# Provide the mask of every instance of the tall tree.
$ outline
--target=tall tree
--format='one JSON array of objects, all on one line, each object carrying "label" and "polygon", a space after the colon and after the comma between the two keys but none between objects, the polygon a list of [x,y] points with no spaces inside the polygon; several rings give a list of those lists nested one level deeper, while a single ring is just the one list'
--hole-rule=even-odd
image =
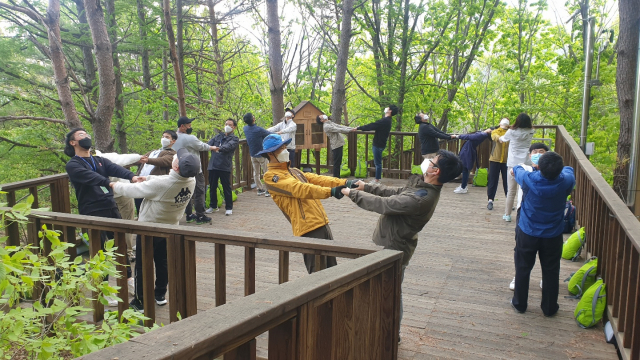
[{"label": "tall tree", "polygon": [[[335,80],[332,92],[331,107],[330,111],[334,120],[339,123],[342,119],[343,106],[344,106],[346,99],[345,77],[348,64],[349,51],[352,34],[352,25],[351,25],[354,8],[354,4],[353,0],[344,0],[342,6],[342,20],[340,29],[340,38],[338,46]],[[323,36],[323,47],[325,40]],[[320,66],[317,67],[319,71]]]},{"label": "tall tree", "polygon": [[218,108],[222,107],[224,100],[224,88],[225,84],[223,60],[220,52],[218,31],[216,17],[213,0],[207,0],[207,3],[209,11],[209,19],[211,31],[211,37],[215,66],[216,81],[215,82],[216,104]]},{"label": "tall tree", "polygon": [[122,74],[117,47],[118,42],[117,31],[115,0],[106,0],[105,3],[109,36],[112,46],[112,52],[114,69],[115,85],[115,110],[116,134],[118,142],[119,151],[122,153],[128,153],[127,139],[124,121],[124,106],[123,91]]},{"label": "tall tree", "polygon": [[169,0],[163,0],[163,7],[165,30],[167,35],[167,39],[169,43],[170,57],[174,71],[174,75],[176,83],[179,112],[180,116],[186,116],[186,105],[183,80],[180,61],[177,55],[175,37],[173,30],[170,10],[171,6]]},{"label": "tall tree", "polygon": [[278,13],[278,0],[266,0],[267,10],[267,19],[269,52],[269,64],[270,84],[271,102],[273,121],[275,123],[279,122],[284,116],[284,101],[283,70],[282,52],[280,24]]},{"label": "tall tree", "polygon": [[148,89],[151,84],[151,77],[149,65],[149,52],[147,46],[147,27],[144,3],[143,0],[136,0],[138,20],[139,34],[141,42],[141,49],[140,53],[141,57],[141,64],[143,76],[143,89]]}]

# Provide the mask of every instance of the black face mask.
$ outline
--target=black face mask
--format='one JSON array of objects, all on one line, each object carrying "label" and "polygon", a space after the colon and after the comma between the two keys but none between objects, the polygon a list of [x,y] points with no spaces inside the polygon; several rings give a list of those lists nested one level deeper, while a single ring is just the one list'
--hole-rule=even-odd
[{"label": "black face mask", "polygon": [[92,141],[91,138],[86,137],[78,141],[78,144],[83,148],[86,150],[88,150],[90,149],[92,145]]},{"label": "black face mask", "polygon": [[192,128],[188,128],[186,131],[186,134],[191,134],[193,130]]}]

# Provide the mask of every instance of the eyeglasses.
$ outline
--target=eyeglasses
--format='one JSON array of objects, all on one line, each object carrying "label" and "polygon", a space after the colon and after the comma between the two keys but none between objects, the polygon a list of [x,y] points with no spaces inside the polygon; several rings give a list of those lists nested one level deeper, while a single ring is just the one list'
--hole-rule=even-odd
[{"label": "eyeglasses", "polygon": [[438,168],[438,167],[430,158],[429,161],[432,165],[432,168]]}]

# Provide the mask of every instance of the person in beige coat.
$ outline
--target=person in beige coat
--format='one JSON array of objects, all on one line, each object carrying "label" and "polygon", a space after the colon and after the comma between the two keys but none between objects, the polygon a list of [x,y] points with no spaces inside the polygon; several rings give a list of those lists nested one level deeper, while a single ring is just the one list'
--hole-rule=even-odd
[{"label": "person in beige coat", "polygon": [[340,173],[343,155],[343,150],[345,142],[343,134],[346,134],[355,129],[355,128],[345,126],[337,124],[331,121],[327,115],[317,115],[316,122],[323,125],[323,130],[328,137],[331,150],[333,162],[333,176],[340,179]]}]

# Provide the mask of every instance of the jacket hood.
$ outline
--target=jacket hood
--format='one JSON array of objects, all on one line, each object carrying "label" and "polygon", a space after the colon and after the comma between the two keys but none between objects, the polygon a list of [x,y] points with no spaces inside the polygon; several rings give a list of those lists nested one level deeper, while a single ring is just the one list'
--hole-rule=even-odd
[{"label": "jacket hood", "polygon": [[551,181],[543,177],[540,171],[534,170],[529,179],[533,186],[529,186],[528,191],[533,195],[541,199],[547,199],[551,200],[556,199],[559,197],[565,197],[566,190],[566,186],[561,186],[574,180],[573,179],[569,179],[562,173],[555,179]]},{"label": "jacket hood", "polygon": [[525,129],[517,128],[519,129],[512,130],[512,135],[515,139],[520,140],[526,140],[528,136],[535,133],[535,129]]}]

